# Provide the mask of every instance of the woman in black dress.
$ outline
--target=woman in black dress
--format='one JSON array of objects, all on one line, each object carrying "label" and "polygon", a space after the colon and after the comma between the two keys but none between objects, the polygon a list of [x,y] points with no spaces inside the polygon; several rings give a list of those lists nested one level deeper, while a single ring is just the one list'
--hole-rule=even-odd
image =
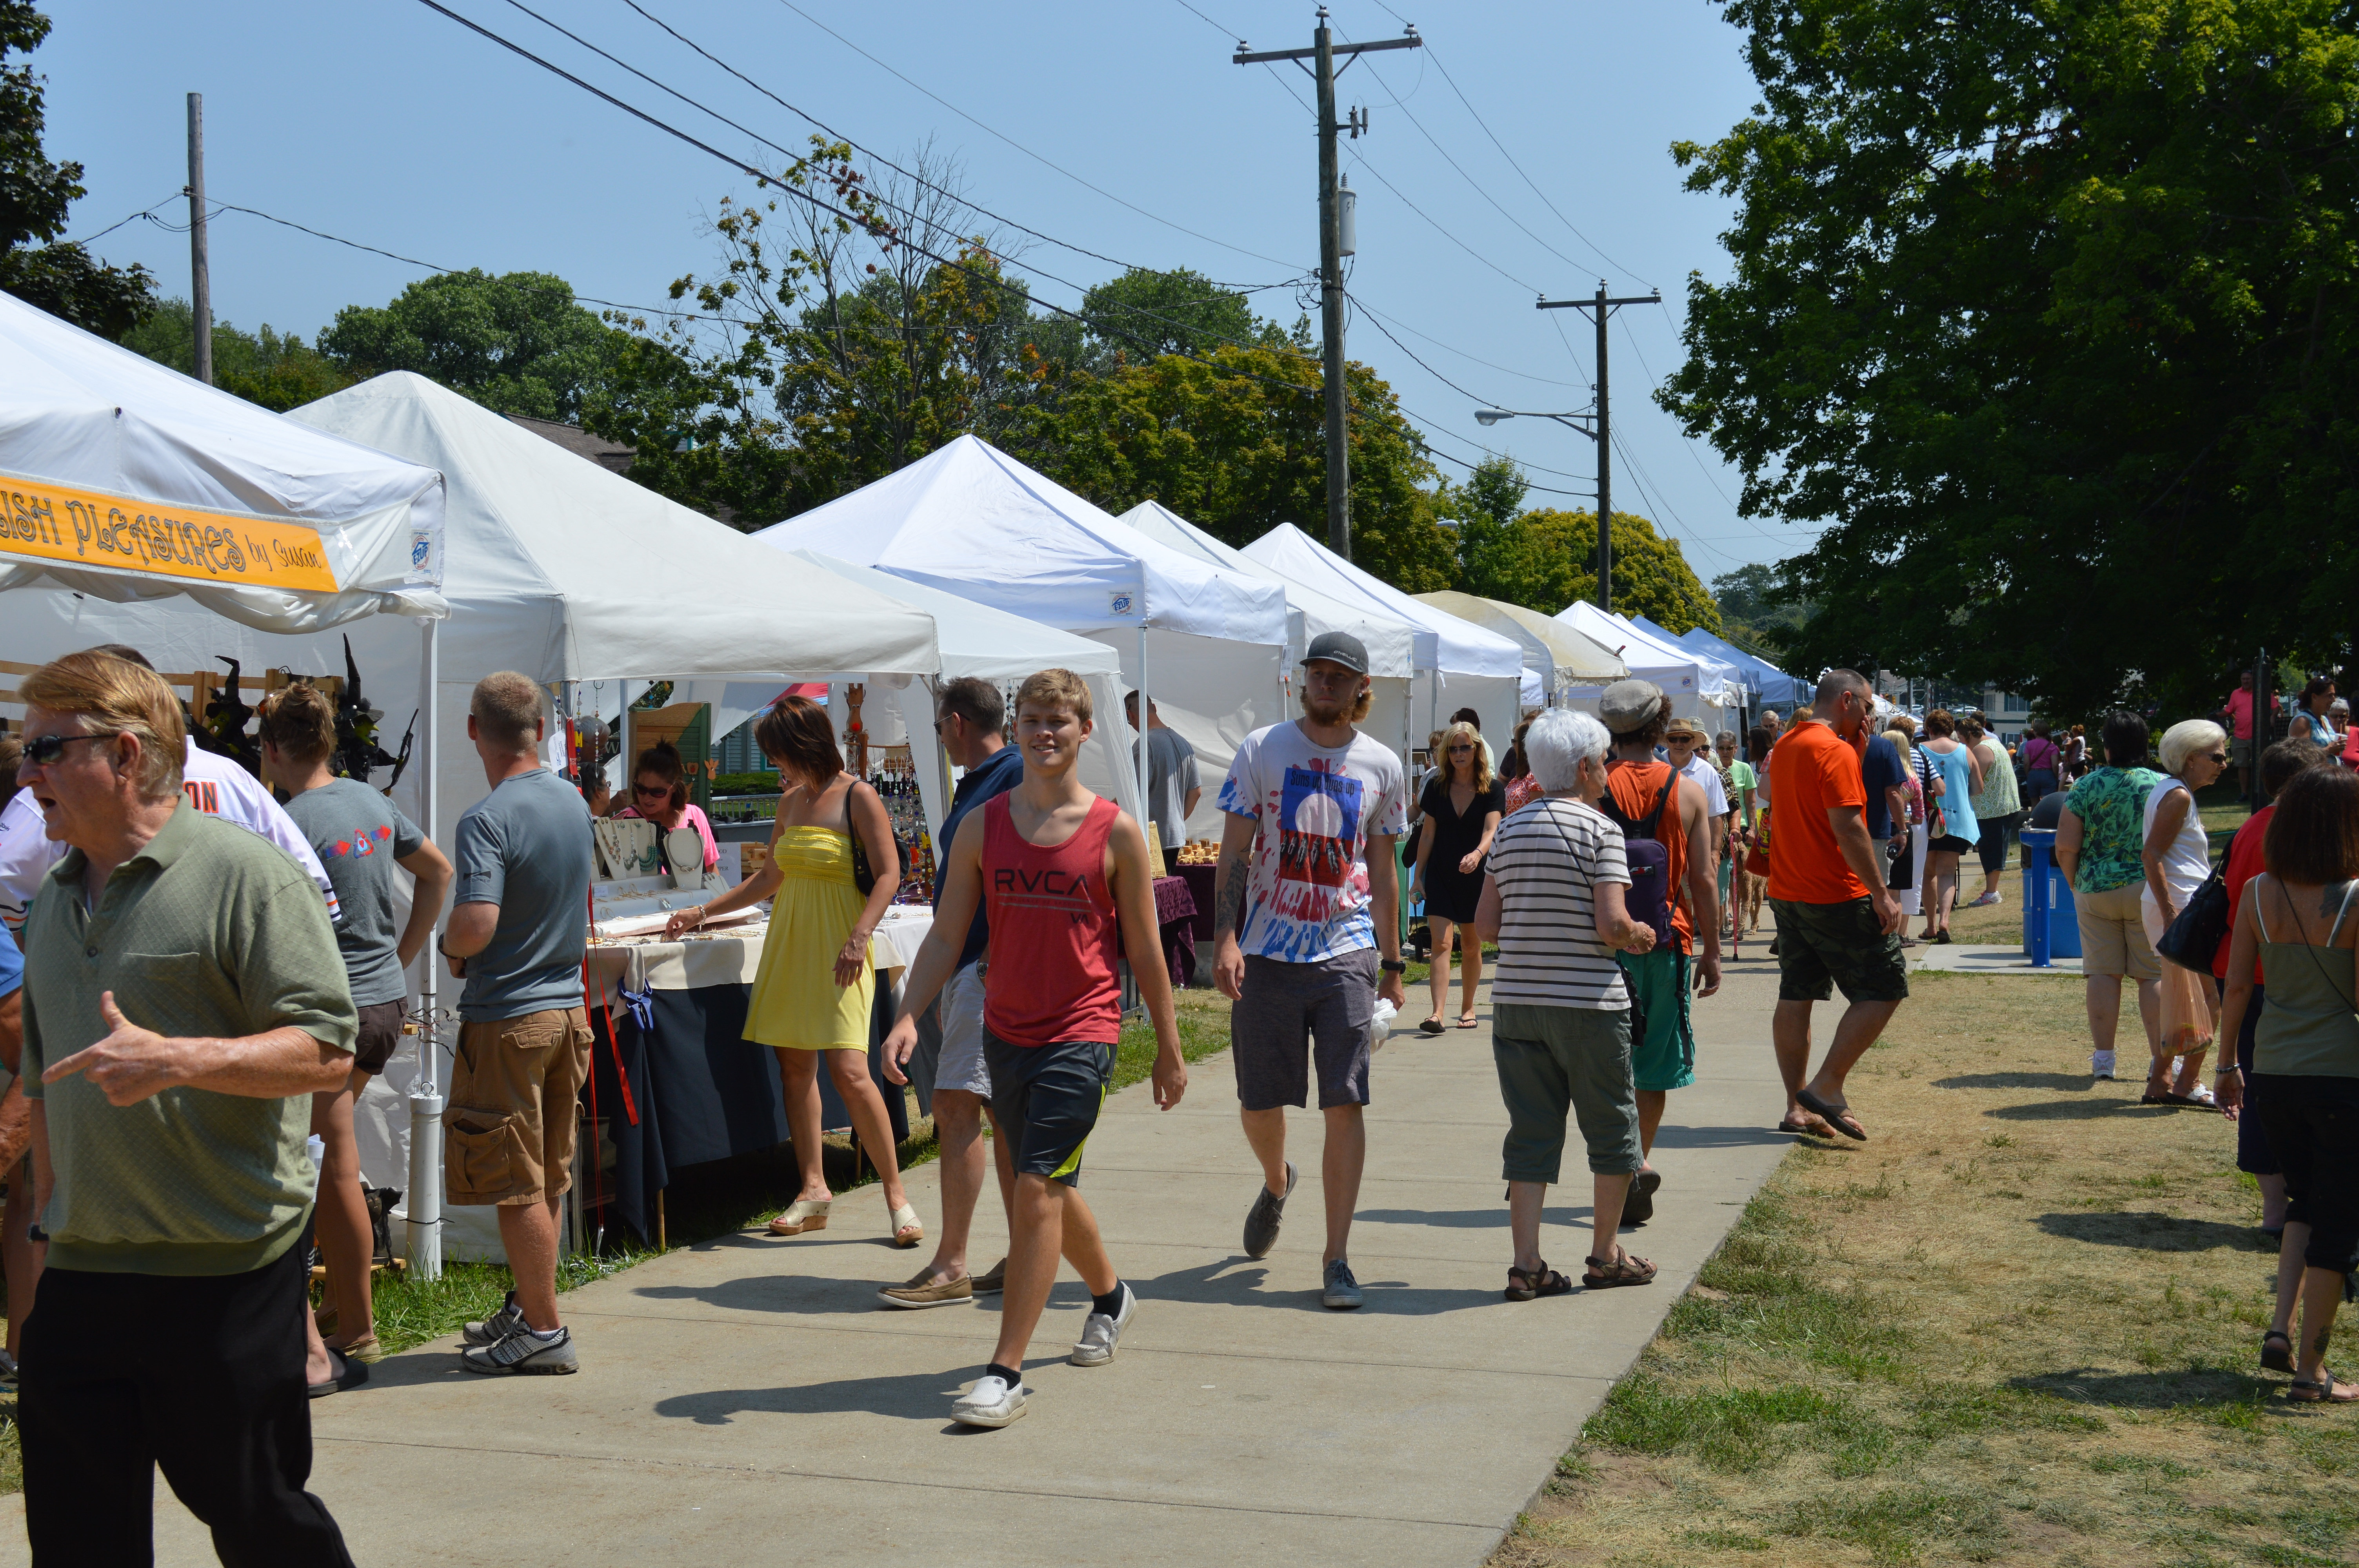
[{"label": "woman in black dress", "polygon": [[[1450,947],[1453,927],[1473,922],[1484,881],[1484,863],[1506,808],[1504,785],[1491,774],[1475,728],[1462,721],[1451,724],[1441,738],[1440,768],[1427,784],[1419,805],[1423,818],[1410,896],[1424,900],[1430,938],[1433,1011],[1421,1027],[1429,1035],[1443,1033],[1442,1016],[1449,986]],[[1458,1027],[1472,1028],[1476,1024],[1475,998],[1482,969],[1481,942],[1468,930],[1462,959],[1462,1006]]]}]

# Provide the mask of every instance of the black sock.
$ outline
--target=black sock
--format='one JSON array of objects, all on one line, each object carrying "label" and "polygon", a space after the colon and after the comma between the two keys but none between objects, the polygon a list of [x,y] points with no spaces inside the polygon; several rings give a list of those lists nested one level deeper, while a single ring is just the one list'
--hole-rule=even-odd
[{"label": "black sock", "polygon": [[1093,1311],[1109,1316],[1119,1316],[1125,1287],[1118,1279],[1113,1290],[1105,1294],[1093,1296]]},{"label": "black sock", "polygon": [[1021,1387],[1022,1383],[1021,1372],[996,1363],[987,1365],[986,1375],[999,1377],[1012,1388]]}]

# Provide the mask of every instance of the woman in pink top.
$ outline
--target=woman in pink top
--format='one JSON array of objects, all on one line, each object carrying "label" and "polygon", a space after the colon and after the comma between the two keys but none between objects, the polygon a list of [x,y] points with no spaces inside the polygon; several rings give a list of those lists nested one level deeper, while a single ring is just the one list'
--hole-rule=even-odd
[{"label": "woman in pink top", "polygon": [[695,827],[701,842],[702,867],[709,871],[718,865],[717,845],[704,812],[690,801],[681,756],[670,741],[663,741],[640,752],[634,772],[632,802],[614,814],[618,819],[646,819],[655,823],[664,837],[684,825]]}]

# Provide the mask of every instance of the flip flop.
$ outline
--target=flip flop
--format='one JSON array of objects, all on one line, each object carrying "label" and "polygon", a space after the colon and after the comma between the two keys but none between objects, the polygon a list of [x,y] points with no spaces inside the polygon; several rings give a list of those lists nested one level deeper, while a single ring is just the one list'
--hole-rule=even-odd
[{"label": "flip flop", "polygon": [[1456,1026],[1461,1029],[1472,1029],[1477,1027],[1479,1021],[1477,1017],[1470,1015],[1461,1015]]},{"label": "flip flop", "polygon": [[1446,1026],[1439,1017],[1423,1020],[1419,1025],[1420,1032],[1429,1035],[1440,1035],[1446,1032]]},{"label": "flip flop", "polygon": [[1822,1120],[1815,1127],[1807,1122],[1788,1119],[1777,1124],[1774,1130],[1800,1136],[1823,1137],[1832,1136],[1832,1131]]},{"label": "flip flop", "polygon": [[1796,1090],[1795,1098],[1804,1108],[1818,1116],[1842,1134],[1855,1141],[1865,1141],[1868,1136],[1862,1123],[1853,1117],[1847,1105],[1838,1105],[1824,1100],[1807,1088]]}]

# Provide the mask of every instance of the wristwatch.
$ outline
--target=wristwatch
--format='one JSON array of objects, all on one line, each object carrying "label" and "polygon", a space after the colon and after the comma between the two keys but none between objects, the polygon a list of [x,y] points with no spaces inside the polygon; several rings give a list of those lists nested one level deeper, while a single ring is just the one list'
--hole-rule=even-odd
[{"label": "wristwatch", "polygon": [[1380,969],[1385,972],[1397,974],[1405,973],[1407,966],[1405,961],[1397,959],[1380,959]]}]

